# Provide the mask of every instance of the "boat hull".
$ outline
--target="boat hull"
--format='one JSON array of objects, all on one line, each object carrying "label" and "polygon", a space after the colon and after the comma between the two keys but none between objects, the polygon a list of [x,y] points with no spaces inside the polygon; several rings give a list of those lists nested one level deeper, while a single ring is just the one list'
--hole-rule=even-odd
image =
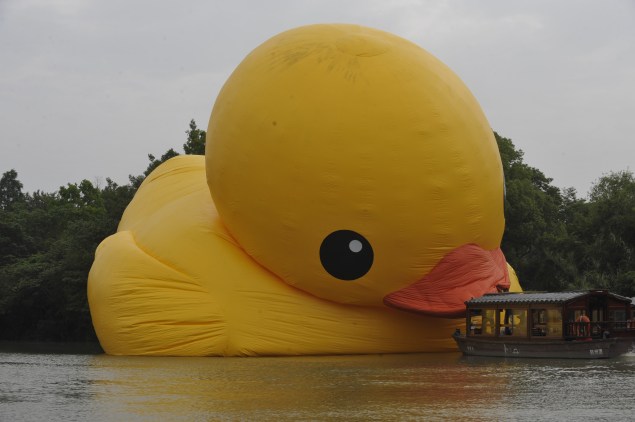
[{"label": "boat hull", "polygon": [[633,350],[634,346],[634,338],[619,338],[597,339],[584,341],[546,340],[534,341],[494,338],[481,338],[467,337],[463,335],[454,335],[453,337],[459,348],[465,355],[476,356],[508,357],[519,358],[550,358],[589,359],[612,358]]}]

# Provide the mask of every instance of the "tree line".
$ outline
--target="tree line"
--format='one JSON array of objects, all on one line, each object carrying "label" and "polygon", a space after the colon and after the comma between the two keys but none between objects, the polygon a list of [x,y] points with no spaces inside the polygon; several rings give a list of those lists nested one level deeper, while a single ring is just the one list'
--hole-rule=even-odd
[{"label": "tree line", "polygon": [[[88,307],[86,291],[88,273],[92,264],[96,247],[106,237],[115,233],[124,210],[147,175],[161,163],[179,154],[172,148],[158,158],[149,153],[149,163],[143,174],[129,177],[129,183],[120,186],[107,177],[105,186],[98,186],[88,180],[69,184],[52,193],[41,192],[23,193],[21,183],[15,170],[6,171],[0,180],[0,340],[75,341],[96,341]],[[205,131],[198,129],[192,119],[183,148],[186,154],[205,154]]]},{"label": "tree line", "polygon": [[[180,154],[171,148],[159,157],[149,154],[149,163],[143,174],[129,177],[129,184],[119,185],[108,178],[104,187],[86,180],[65,185],[52,193],[41,192],[25,193],[15,170],[4,172],[0,181],[0,340],[75,341],[95,341],[86,295],[87,276],[93,261],[95,249],[102,240],[115,232],[123,212],[146,176],[161,163]],[[508,260],[514,267],[525,290],[545,290],[554,291],[597,288],[604,288],[629,297],[635,296],[635,179],[630,170],[619,171],[600,177],[594,184],[587,198],[578,198],[574,188],[559,189],[539,170],[523,162],[523,152],[515,147],[511,140],[495,134],[502,159],[506,182],[505,214],[506,224],[502,248]],[[205,133],[191,120],[183,150],[185,154],[205,154]]]}]

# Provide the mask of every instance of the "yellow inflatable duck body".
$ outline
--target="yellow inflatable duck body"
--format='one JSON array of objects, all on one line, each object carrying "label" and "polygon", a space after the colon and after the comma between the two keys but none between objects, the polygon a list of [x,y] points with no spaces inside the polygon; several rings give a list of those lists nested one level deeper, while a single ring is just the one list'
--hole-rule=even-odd
[{"label": "yellow inflatable duck body", "polygon": [[365,27],[341,24],[302,26],[274,37],[251,52],[231,75],[218,96],[208,126],[206,156],[180,156],[167,161],[147,177],[123,215],[118,231],[100,244],[88,281],[89,304],[96,333],[106,353],[118,355],[240,356],[456,351],[451,334],[463,325],[464,301],[498,289],[520,288],[499,248],[504,228],[504,184],[502,166],[493,133],[474,96],[448,67],[419,47],[397,36]]}]

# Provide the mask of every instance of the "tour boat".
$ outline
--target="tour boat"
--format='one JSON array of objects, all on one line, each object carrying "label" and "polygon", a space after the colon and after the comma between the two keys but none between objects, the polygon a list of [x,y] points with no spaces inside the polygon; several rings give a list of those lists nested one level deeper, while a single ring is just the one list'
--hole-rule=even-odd
[{"label": "tour boat", "polygon": [[460,350],[466,355],[480,356],[542,358],[610,358],[632,351],[635,346],[635,334],[634,305],[632,299],[604,290],[587,290],[589,291],[550,292],[492,293],[466,301],[466,333],[455,332],[453,336]]}]

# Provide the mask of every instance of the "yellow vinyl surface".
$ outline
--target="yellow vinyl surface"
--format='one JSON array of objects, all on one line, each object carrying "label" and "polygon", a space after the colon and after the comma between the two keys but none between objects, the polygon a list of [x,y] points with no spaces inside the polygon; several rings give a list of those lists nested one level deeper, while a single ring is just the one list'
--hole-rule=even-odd
[{"label": "yellow vinyl surface", "polygon": [[[391,34],[361,26],[337,24],[305,26],[279,34],[253,50],[231,75],[216,100],[208,127],[206,156],[179,156],[161,165],[146,179],[125,212],[117,233],[100,244],[89,278],[88,294],[93,323],[104,350],[111,354],[142,355],[283,355],[444,351],[456,350],[450,334],[464,323],[462,319],[441,318],[386,307],[384,297],[420,281],[450,252],[469,243],[490,252],[499,248],[503,231],[503,170],[492,131],[474,96],[449,68],[417,45]],[[520,288],[511,268],[512,290]]]}]

